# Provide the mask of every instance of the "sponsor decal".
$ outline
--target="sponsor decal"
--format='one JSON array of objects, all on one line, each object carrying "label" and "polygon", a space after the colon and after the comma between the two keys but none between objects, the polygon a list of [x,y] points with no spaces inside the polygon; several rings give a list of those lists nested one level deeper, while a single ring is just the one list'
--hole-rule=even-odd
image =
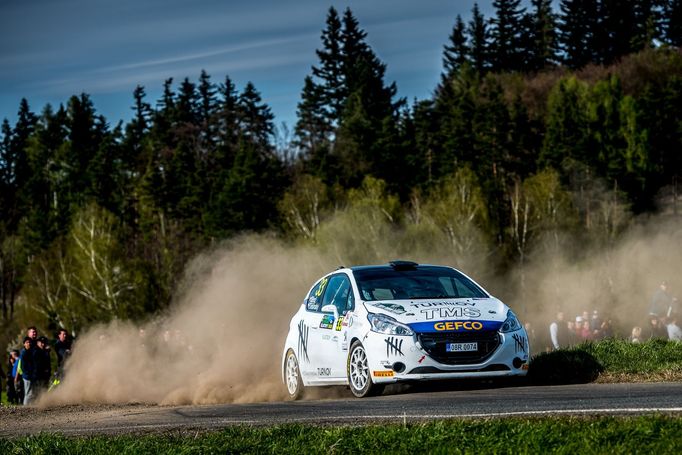
[{"label": "sponsor decal", "polygon": [[386,356],[388,357],[392,355],[396,356],[401,355],[399,356],[404,356],[402,351],[403,339],[395,337],[389,337],[384,340],[386,344]]},{"label": "sponsor decal", "polygon": [[323,293],[325,288],[328,281],[328,278],[326,277],[322,279],[314,295],[316,297],[321,297]]},{"label": "sponsor decal", "polygon": [[323,335],[322,338],[322,340],[330,340],[331,338],[331,336],[327,334],[328,335]]},{"label": "sponsor decal", "polygon": [[305,325],[304,321],[300,321],[298,325],[299,340],[298,341],[298,358],[308,363],[310,362],[307,349],[308,343],[309,327]]},{"label": "sponsor decal", "polygon": [[422,355],[420,359],[418,361],[419,364],[421,364],[425,358],[427,356],[423,355]]},{"label": "sponsor decal", "polygon": [[331,368],[317,368],[318,377],[319,376],[331,376]]},{"label": "sponsor decal", "polygon": [[344,321],[340,318],[339,318],[336,324],[336,331],[341,331],[342,327],[342,322]]},{"label": "sponsor decal", "polygon": [[477,331],[483,329],[483,324],[479,321],[449,321],[447,322],[438,322],[434,324],[434,329],[438,331]]},{"label": "sponsor decal", "polygon": [[422,322],[409,324],[409,327],[416,332],[423,333],[459,332],[486,331],[497,331],[503,323],[499,321],[489,321],[467,320],[465,321],[450,321]]},{"label": "sponsor decal", "polygon": [[404,306],[398,304],[388,303],[377,303],[373,305],[378,308],[384,309],[392,313],[398,314],[402,314],[406,312]]},{"label": "sponsor decal", "polygon": [[521,336],[517,334],[513,334],[512,337],[514,339],[515,343],[515,351],[516,353],[520,352],[527,353],[526,346],[527,342],[526,338]]},{"label": "sponsor decal", "polygon": [[471,318],[476,318],[480,317],[480,310],[473,308],[466,308],[457,307],[453,308],[432,308],[420,310],[426,320],[431,320],[435,319],[460,318],[464,317]]},{"label": "sponsor decal", "polygon": [[320,323],[319,327],[321,328],[328,329],[332,329],[334,324],[334,316],[332,315],[324,315]]},{"label": "sponsor decal", "polygon": [[392,371],[373,371],[373,376],[376,377],[392,377],[394,376],[394,372]]},{"label": "sponsor decal", "polygon": [[442,307],[443,306],[475,306],[475,302],[469,301],[457,301],[455,302],[429,302],[425,303],[411,304],[411,307],[416,308]]}]

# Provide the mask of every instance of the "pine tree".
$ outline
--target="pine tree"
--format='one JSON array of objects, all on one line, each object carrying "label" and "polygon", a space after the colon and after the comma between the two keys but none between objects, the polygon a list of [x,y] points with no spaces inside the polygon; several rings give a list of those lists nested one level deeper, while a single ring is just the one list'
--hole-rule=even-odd
[{"label": "pine tree", "polygon": [[452,31],[449,37],[449,43],[444,46],[443,60],[444,76],[446,77],[451,74],[463,65],[468,59],[469,49],[467,43],[466,30],[466,26],[460,14],[458,14]]},{"label": "pine tree", "polygon": [[667,0],[665,6],[664,10],[666,18],[664,22],[664,31],[665,41],[672,46],[682,47],[682,0]]},{"label": "pine tree", "polygon": [[590,153],[592,149],[590,146],[589,127],[586,108],[587,88],[585,84],[579,81],[574,76],[558,82],[550,93],[545,120],[546,127],[544,140],[538,163],[540,167],[551,167],[558,170],[563,168],[567,162],[576,161],[585,164],[591,159]]},{"label": "pine tree", "polygon": [[493,70],[501,72],[508,71],[517,71],[522,69],[523,57],[519,44],[522,29],[521,22],[525,9],[520,7],[520,0],[493,0],[493,6],[496,11],[495,17],[491,20],[492,26],[491,30],[492,42],[492,60]]},{"label": "pine tree", "polygon": [[322,33],[321,37],[323,48],[315,51],[321,65],[312,67],[312,74],[318,79],[323,90],[324,103],[327,107],[327,121],[333,128],[337,126],[345,100],[348,94],[344,73],[343,43],[341,20],[335,8],[330,6],[326,21],[326,28]]},{"label": "pine tree", "polygon": [[132,109],[134,112],[134,117],[126,126],[126,130],[123,148],[125,166],[134,175],[139,175],[144,169],[147,164],[149,157],[143,156],[144,141],[149,133],[152,114],[151,105],[145,101],[146,94],[143,86],[138,85],[133,93],[134,101],[134,105]]},{"label": "pine tree", "polygon": [[202,70],[200,75],[198,89],[198,118],[200,134],[200,142],[203,154],[206,155],[214,148],[215,144],[216,127],[215,123],[214,114],[216,108],[217,102],[215,97],[216,93],[216,86],[210,81],[210,77],[205,70]]},{"label": "pine tree", "polygon": [[12,129],[7,119],[5,117],[0,128],[0,133],[3,137],[0,141],[0,213],[5,214],[0,221],[0,236],[6,232],[6,227],[10,220],[6,218],[12,218],[12,212],[14,208],[16,195],[14,160],[11,153]]},{"label": "pine tree", "polygon": [[628,2],[624,5],[622,0],[600,0],[598,7],[598,31],[599,29],[598,41],[601,45],[598,50],[599,56],[599,61],[608,64],[613,62],[623,56],[634,51],[633,44],[636,40],[636,31],[637,33],[635,14],[633,2]]},{"label": "pine tree", "polygon": [[539,71],[555,64],[557,60],[557,51],[558,47],[556,31],[556,18],[552,10],[551,4],[551,0],[532,0],[533,12],[528,16],[530,19],[530,46],[527,51],[527,55],[528,69],[532,71]]},{"label": "pine tree", "polygon": [[490,45],[489,41],[490,35],[486,21],[476,2],[472,10],[472,18],[469,23],[468,28],[470,55],[470,60],[473,68],[481,74],[488,70],[491,66]]},{"label": "pine tree", "polygon": [[566,65],[572,68],[580,68],[591,62],[599,61],[598,50],[600,46],[599,42],[600,38],[598,26],[598,17],[597,0],[561,0],[560,5],[561,13],[559,17],[559,38],[563,54],[563,60]]},{"label": "pine tree", "polygon": [[307,76],[304,81],[304,86],[300,101],[297,108],[297,116],[298,120],[295,129],[296,140],[295,144],[298,150],[307,172],[325,179],[331,174],[331,166],[329,154],[332,129],[326,117],[323,91],[322,87],[314,83],[312,77]]}]

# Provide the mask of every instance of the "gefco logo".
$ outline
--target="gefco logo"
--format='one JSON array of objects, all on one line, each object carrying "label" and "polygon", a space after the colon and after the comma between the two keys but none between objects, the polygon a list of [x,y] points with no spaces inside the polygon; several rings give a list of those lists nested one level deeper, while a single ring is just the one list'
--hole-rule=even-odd
[{"label": "gefco logo", "polygon": [[437,331],[477,331],[483,329],[483,324],[478,321],[449,321],[447,322],[438,322],[433,325],[433,328]]}]

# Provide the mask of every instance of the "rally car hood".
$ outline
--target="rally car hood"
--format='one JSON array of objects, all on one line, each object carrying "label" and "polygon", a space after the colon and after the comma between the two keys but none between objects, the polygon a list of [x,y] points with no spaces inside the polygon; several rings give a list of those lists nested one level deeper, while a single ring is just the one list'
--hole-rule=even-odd
[{"label": "rally car hood", "polygon": [[470,330],[462,327],[472,327],[448,322],[467,321],[476,321],[481,323],[475,325],[476,330],[497,330],[506,320],[508,308],[499,299],[492,298],[429,299],[397,300],[367,301],[363,302],[368,312],[384,314],[420,332],[453,331]]}]

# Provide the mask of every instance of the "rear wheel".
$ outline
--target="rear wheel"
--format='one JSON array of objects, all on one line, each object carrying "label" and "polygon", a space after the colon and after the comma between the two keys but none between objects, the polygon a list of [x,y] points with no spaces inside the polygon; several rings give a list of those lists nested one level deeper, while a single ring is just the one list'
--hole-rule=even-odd
[{"label": "rear wheel", "polygon": [[285,364],[285,377],[288,395],[291,400],[295,400],[300,399],[303,393],[304,386],[302,382],[299,365],[296,357],[293,351],[289,350],[287,353]]},{"label": "rear wheel", "polygon": [[383,390],[383,386],[374,384],[372,381],[366,352],[360,341],[355,341],[350,348],[347,366],[347,372],[348,380],[351,392],[357,397],[361,398],[373,395],[379,395]]}]

